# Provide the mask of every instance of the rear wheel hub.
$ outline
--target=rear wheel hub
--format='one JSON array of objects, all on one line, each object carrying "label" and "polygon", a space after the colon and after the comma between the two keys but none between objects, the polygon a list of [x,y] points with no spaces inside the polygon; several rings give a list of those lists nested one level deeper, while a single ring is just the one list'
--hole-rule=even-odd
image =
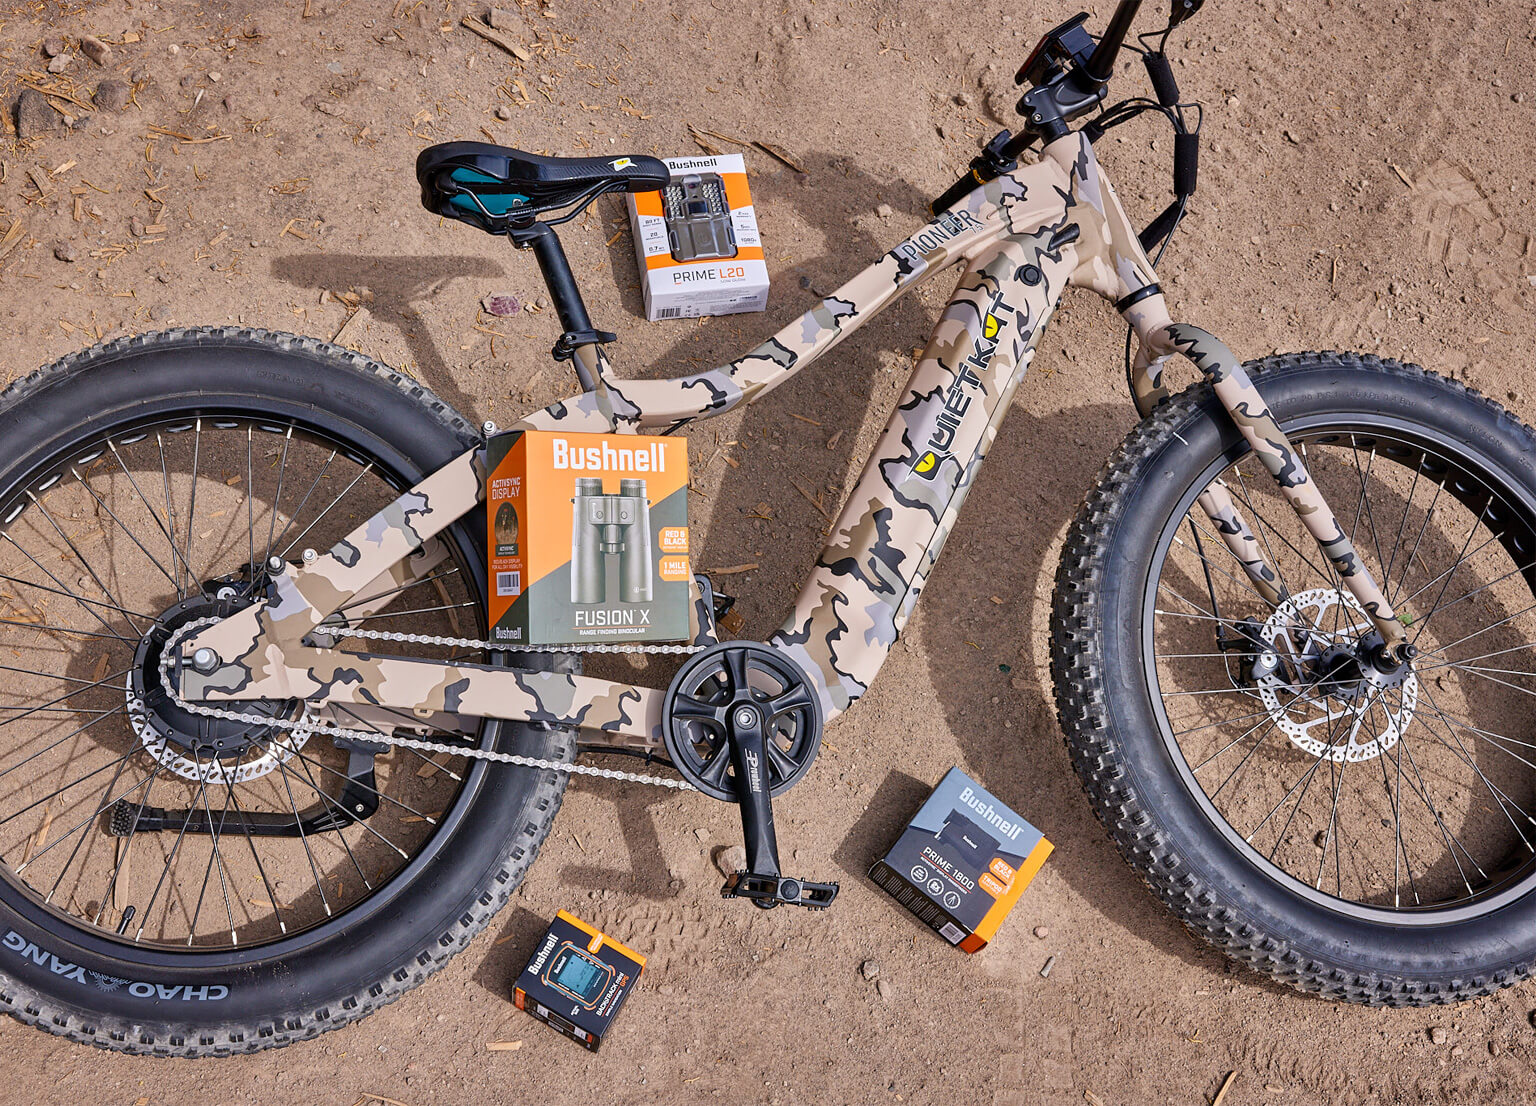
[{"label": "rear wheel hub", "polygon": [[[302,728],[220,719],[192,713],[176,703],[161,679],[161,665],[166,645],[185,625],[203,619],[229,617],[254,602],[231,585],[214,581],[203,592],[177,602],[162,613],[138,644],[127,688],[127,708],[134,729],[145,749],[165,768],[180,777],[201,782],[240,783],[266,775],[299,752],[309,734]],[[229,705],[243,715],[258,715],[291,724],[303,717],[303,703],[296,700],[251,700]]]}]

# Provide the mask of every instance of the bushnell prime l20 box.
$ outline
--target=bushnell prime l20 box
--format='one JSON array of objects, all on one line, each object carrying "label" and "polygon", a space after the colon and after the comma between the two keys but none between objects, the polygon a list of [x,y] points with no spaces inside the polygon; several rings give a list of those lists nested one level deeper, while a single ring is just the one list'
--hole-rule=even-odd
[{"label": "bushnell prime l20 box", "polygon": [[491,640],[533,646],[687,639],[690,631],[687,443],[681,438],[514,430],[488,441],[486,494]]},{"label": "bushnell prime l20 box", "polygon": [[645,966],[646,958],[562,910],[551,924],[515,985],[514,1005],[595,1052]]},{"label": "bushnell prime l20 box", "polygon": [[672,173],[669,185],[657,192],[630,194],[628,201],[648,320],[689,318],[766,310],[769,278],[741,154],[663,159]]},{"label": "bushnell prime l20 box", "polygon": [[949,942],[972,954],[987,944],[1054,847],[1042,834],[955,766],[945,775],[889,852],[870,869],[871,878]]}]

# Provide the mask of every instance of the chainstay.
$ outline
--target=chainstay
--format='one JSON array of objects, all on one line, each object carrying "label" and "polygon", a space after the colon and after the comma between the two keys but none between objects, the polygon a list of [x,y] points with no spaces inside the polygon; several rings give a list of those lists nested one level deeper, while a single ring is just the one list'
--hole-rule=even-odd
[{"label": "chainstay", "polygon": [[[158,665],[162,686],[177,707],[199,716],[290,731],[302,728],[309,734],[320,734],[431,753],[447,753],[475,759],[565,773],[653,785],[683,791],[698,790],[687,781],[548,759],[400,736],[378,730],[360,730],[306,719],[306,712],[293,721],[213,707],[185,699],[171,689],[170,665],[182,638],[222,619],[211,617],[188,622],[167,640]],[[690,653],[700,651],[703,647],[691,645],[601,645],[554,650],[523,646],[509,646],[463,638],[411,634],[395,631],[370,631],[337,626],[333,630],[341,636],[453,647],[523,652],[578,652],[604,653],[629,652]]]}]

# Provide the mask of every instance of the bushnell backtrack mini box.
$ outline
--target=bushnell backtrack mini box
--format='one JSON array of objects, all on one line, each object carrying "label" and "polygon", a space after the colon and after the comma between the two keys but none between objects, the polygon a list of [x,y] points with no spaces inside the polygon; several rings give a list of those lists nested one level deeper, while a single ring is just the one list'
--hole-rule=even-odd
[{"label": "bushnell backtrack mini box", "polygon": [[680,438],[525,431],[498,435],[488,441],[486,493],[491,637],[496,642],[540,645],[686,640],[690,630],[686,441]]}]

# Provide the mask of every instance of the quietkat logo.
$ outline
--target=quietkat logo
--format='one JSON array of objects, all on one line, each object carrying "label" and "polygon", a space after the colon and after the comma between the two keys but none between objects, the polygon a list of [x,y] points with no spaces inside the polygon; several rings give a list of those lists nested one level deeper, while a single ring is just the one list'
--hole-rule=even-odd
[{"label": "quietkat logo", "polygon": [[992,296],[982,319],[982,333],[973,351],[960,365],[954,380],[947,389],[926,449],[913,464],[910,472],[925,480],[933,480],[940,469],[943,461],[949,457],[956,433],[974,398],[982,389],[980,374],[986,370],[996,350],[1002,325],[999,313],[1012,313],[1015,309],[1004,302],[1000,288]]},{"label": "quietkat logo", "polygon": [[47,969],[53,974],[102,991],[115,991],[125,987],[133,997],[173,1001],[217,1001],[227,998],[230,989],[224,985],[170,985],[129,980],[94,972],[62,959],[11,930],[0,941],[0,945],[20,958]]}]

